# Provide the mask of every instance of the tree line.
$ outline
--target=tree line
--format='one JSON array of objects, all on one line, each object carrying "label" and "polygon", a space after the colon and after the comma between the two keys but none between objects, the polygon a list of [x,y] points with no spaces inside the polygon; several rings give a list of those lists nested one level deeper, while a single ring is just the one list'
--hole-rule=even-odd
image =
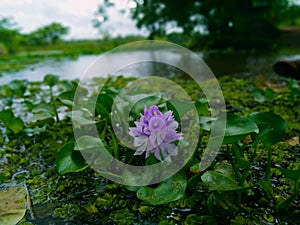
[{"label": "tree line", "polygon": [[[138,28],[146,28],[149,32],[148,39],[163,38],[181,44],[188,39],[187,47],[194,48],[205,47],[211,49],[267,49],[273,47],[276,39],[280,34],[279,29],[279,25],[300,25],[300,6],[293,4],[293,0],[215,0],[213,1],[205,0],[131,0],[127,2],[133,2],[134,7],[129,9],[131,17],[135,22]],[[61,41],[63,37],[69,33],[70,28],[56,22],[41,27],[28,34],[22,34],[12,18],[2,18],[0,21],[0,53],[15,53],[20,45],[30,45],[35,46],[54,45]],[[114,0],[103,0],[94,14],[93,26],[105,37],[110,37],[102,27],[103,23],[109,22],[109,18],[107,14],[107,8],[114,7]]]},{"label": "tree line", "polygon": [[13,53],[17,51],[20,45],[30,45],[37,46],[50,45],[50,44],[54,45],[61,41],[63,37],[69,33],[69,27],[68,27],[56,22],[53,22],[47,25],[41,27],[27,34],[23,34],[20,30],[21,30],[13,20],[13,18],[9,17],[5,17],[0,19],[0,54]]},{"label": "tree line", "polygon": [[[136,0],[130,0],[134,6],[130,10],[131,17],[135,21],[138,28],[146,28],[149,32],[149,39],[154,39],[158,37],[172,36],[178,39],[185,36],[194,37],[194,45],[205,43],[206,47],[216,49],[261,49],[272,48],[274,45],[274,41],[280,34],[279,26],[287,22],[287,20],[291,20],[295,23],[300,17],[299,5],[295,5],[292,0],[212,0]],[[104,7],[114,7],[113,0],[105,0],[98,10],[98,16],[103,14],[104,22],[108,20]]]}]

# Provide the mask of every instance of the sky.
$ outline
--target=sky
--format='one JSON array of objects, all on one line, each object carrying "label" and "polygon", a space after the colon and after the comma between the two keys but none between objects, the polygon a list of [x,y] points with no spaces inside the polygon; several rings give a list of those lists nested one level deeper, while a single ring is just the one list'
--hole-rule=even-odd
[{"label": "sky", "polygon": [[[47,25],[53,22],[58,22],[65,26],[70,27],[70,31],[66,38],[67,39],[83,39],[98,38],[99,36],[98,31],[92,25],[92,21],[95,17],[94,14],[102,0],[0,0],[0,18],[7,17],[12,17],[14,22],[16,22],[22,33],[28,33],[35,30],[40,27]],[[131,2],[130,0],[110,0],[116,3],[116,7],[108,9],[109,21],[103,24],[103,29],[104,29],[114,36],[120,35],[124,36],[130,34],[136,34],[147,35],[147,30],[138,30],[135,26],[134,21],[130,20],[129,9]],[[126,13],[121,15],[120,11],[121,9],[125,9]]]}]

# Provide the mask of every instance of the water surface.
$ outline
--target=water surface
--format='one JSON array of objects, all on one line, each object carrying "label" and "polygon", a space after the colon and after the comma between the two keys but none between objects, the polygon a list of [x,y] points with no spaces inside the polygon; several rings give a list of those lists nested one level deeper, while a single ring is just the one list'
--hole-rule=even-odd
[{"label": "water surface", "polygon": [[[283,58],[292,59],[300,58],[300,55],[277,55],[273,53],[271,54],[258,54],[246,52],[232,52],[224,53],[216,52],[204,54],[198,52],[197,55],[208,65],[217,78],[224,75],[236,75],[245,77],[263,75],[269,77],[277,77],[273,70],[273,64],[278,60]],[[35,64],[29,66],[22,70],[15,72],[11,72],[1,73],[4,75],[0,79],[0,84],[4,84],[16,79],[26,79],[30,81],[42,81],[44,76],[47,74],[53,74],[57,75],[62,79],[80,79],[91,65],[98,59],[99,55],[86,55],[78,57],[77,59],[64,58],[58,59],[47,59]],[[152,75],[171,77],[184,75],[184,72],[163,63],[151,62],[138,62],[140,63],[129,64],[114,73],[128,77],[144,77]],[[135,52],[118,53],[117,60],[130,61],[131,58],[138,58],[142,59],[146,54],[154,54],[149,51],[139,51]],[[181,58],[179,54],[175,52],[170,55],[172,61],[176,60],[179,62]],[[107,60],[107,64],[102,66],[109,67],[116,59],[111,56]],[[107,76],[107,74],[101,74],[101,76]],[[155,55],[153,59],[155,60]]]}]

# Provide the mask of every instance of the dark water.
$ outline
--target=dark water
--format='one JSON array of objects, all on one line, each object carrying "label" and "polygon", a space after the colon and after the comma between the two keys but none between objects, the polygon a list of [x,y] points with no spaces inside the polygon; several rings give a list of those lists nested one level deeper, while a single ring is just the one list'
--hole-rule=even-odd
[{"label": "dark water", "polygon": [[[284,58],[300,58],[300,53],[297,55],[277,55],[273,53],[258,54],[246,52],[228,52],[224,53],[216,52],[206,54],[196,53],[209,67],[217,78],[224,75],[243,76],[245,77],[263,75],[269,77],[277,77],[273,70],[273,64],[278,60]],[[42,81],[44,76],[47,74],[56,74],[62,79],[70,79],[81,78],[92,64],[100,57],[92,54],[88,56],[81,56],[74,60],[68,58],[56,59],[48,59],[36,64],[31,65],[24,69],[17,72],[3,73],[3,75],[0,79],[0,84],[4,84],[16,79],[26,79],[30,81]],[[185,73],[169,65],[162,63],[152,62],[129,63],[126,67],[121,68],[114,73],[128,77],[133,76],[136,77],[144,77],[154,75],[169,77],[181,76]],[[142,58],[150,52],[144,51],[139,51],[137,52],[128,52],[118,54],[117,60],[130,61],[130,58]],[[175,52],[168,56],[172,61],[176,60],[179,62],[182,58]],[[107,64],[102,66],[109,67],[112,63],[113,65],[115,58],[107,59]]]}]

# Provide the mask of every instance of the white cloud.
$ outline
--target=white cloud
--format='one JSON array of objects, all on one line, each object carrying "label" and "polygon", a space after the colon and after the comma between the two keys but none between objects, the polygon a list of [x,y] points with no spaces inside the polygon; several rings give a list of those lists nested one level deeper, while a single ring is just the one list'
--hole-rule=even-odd
[{"label": "white cloud", "polygon": [[[74,38],[78,39],[89,38],[97,38],[97,30],[92,25],[92,20],[101,0],[50,0],[52,1],[44,0],[0,0],[0,11],[5,13],[0,13],[0,17],[13,17],[15,22],[17,22],[18,26],[22,28],[22,32],[27,33],[55,21],[70,27],[70,33],[68,38]],[[129,17],[128,13],[124,15],[118,11],[127,7],[128,1],[126,0],[111,0],[116,3],[116,7],[108,10],[110,20],[102,27],[105,29],[111,31],[113,35],[142,34],[147,34],[146,30],[140,32],[135,26],[133,21]]]}]

